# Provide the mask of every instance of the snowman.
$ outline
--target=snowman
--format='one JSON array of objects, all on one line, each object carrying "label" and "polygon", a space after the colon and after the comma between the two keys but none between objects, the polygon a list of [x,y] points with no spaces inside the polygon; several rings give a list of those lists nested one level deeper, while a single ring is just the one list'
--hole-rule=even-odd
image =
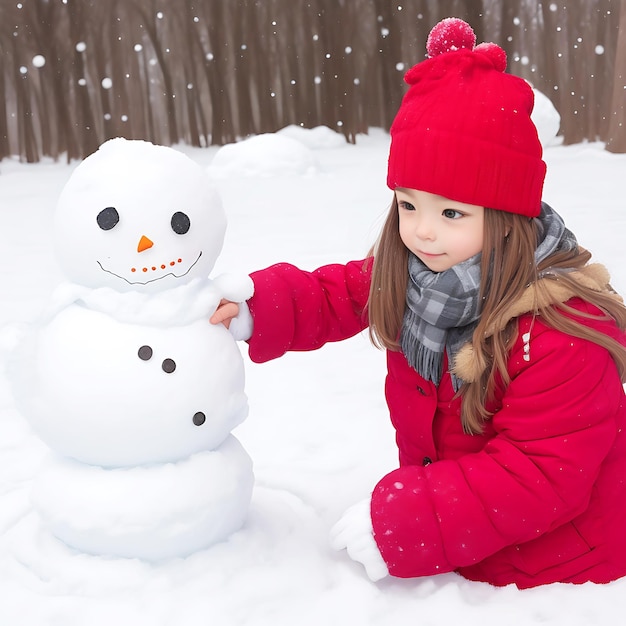
[{"label": "snowman", "polygon": [[27,337],[20,350],[15,389],[17,404],[51,452],[34,481],[32,496],[35,508],[51,533],[71,547],[87,553],[150,560],[183,557],[223,540],[242,526],[247,514],[254,482],[251,460],[231,431],[247,417],[248,406],[244,388],[243,361],[233,335],[225,327],[208,321],[222,298],[242,302],[252,294],[252,283],[248,276],[221,275],[213,280],[208,278],[221,251],[226,225],[224,210],[203,169],[179,151],[147,142],[117,138],[106,142],[75,169],[59,197],[53,232],[58,261],[69,281],[56,289],[42,323]]}]

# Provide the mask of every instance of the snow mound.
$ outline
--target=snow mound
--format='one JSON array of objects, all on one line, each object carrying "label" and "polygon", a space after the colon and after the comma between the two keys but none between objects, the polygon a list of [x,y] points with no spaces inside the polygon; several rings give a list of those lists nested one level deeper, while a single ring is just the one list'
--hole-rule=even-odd
[{"label": "snow mound", "polygon": [[535,97],[535,103],[531,118],[537,129],[540,141],[544,148],[555,143],[556,137],[559,131],[561,119],[559,113],[549,98],[544,94],[536,89],[533,89]]},{"label": "snow mound", "polygon": [[347,145],[347,141],[343,135],[334,131],[326,126],[320,126],[310,129],[295,125],[290,125],[276,132],[278,135],[295,139],[313,150],[320,149],[330,149],[339,148]]},{"label": "snow mound", "polygon": [[256,177],[271,177],[315,174],[318,170],[318,163],[310,148],[292,137],[275,134],[262,134],[253,136],[239,142],[225,145],[218,150],[208,169],[209,174],[216,178],[225,178],[233,176]]}]

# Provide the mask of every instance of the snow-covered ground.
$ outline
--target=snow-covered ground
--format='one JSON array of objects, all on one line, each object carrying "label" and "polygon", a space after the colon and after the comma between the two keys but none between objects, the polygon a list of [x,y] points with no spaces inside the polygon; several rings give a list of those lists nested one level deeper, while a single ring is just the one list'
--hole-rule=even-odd
[{"label": "snow-covered ground", "polygon": [[[0,356],[0,625],[5,626],[206,626],[358,625],[363,626],[463,624],[467,626],[563,626],[622,625],[626,611],[626,579],[607,585],[554,585],[523,591],[470,582],[452,573],[428,579],[368,581],[363,568],[329,547],[328,532],[345,508],[366,496],[379,477],[396,466],[396,450],[383,396],[384,355],[371,346],[365,334],[313,353],[290,354],[270,364],[254,365],[244,354],[250,410],[248,420],[234,431],[254,461],[256,482],[247,522],[229,540],[186,558],[157,563],[89,556],[72,551],[46,533],[30,503],[30,487],[46,449],[16,410],[4,373],[6,356],[24,324],[34,322],[62,277],[55,263],[50,238],[52,214],[57,197],[76,164],[45,162],[30,166],[5,159],[0,166]],[[223,196],[229,220],[225,246],[214,272],[249,272],[281,260],[306,268],[363,257],[374,239],[392,197],[384,182],[389,135],[375,129],[352,146],[327,129],[290,129],[233,147],[216,158],[217,149],[179,149],[210,169]],[[609,155],[599,143],[548,147],[544,155],[549,167],[544,197],[565,217],[567,224],[612,272],[614,287],[626,294],[626,155]]]}]

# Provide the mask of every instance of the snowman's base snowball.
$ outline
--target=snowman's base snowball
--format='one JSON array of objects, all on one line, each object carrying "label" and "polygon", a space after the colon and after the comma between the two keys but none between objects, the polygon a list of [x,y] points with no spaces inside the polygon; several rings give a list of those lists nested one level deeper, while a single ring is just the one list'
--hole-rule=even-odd
[{"label": "snowman's base snowball", "polygon": [[236,438],[232,435],[216,450],[198,453],[178,462],[137,467],[108,469],[83,464],[64,457],[50,456],[35,479],[32,495],[34,505],[45,524],[55,536],[70,547],[89,554],[140,559],[151,561],[187,556],[223,540],[242,526],[247,515],[254,481],[251,459]]}]

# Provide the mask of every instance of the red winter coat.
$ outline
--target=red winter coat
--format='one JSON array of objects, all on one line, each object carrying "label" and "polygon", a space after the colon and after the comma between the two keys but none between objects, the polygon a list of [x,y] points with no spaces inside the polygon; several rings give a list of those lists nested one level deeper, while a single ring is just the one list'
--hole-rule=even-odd
[{"label": "red winter coat", "polygon": [[[616,365],[605,348],[549,328],[537,317],[533,324],[522,303],[513,307],[519,320],[519,337],[509,354],[510,385],[500,392],[490,408],[496,411],[481,435],[465,435],[461,428],[459,399],[455,400],[449,374],[445,375],[438,387],[422,378],[399,352],[387,352],[386,398],[397,435],[400,467],[380,480],[372,495],[371,509],[375,540],[392,576],[413,577],[456,571],[468,578],[500,585],[514,583],[522,588],[553,582],[607,582],[626,575],[626,402]],[[256,292],[249,303],[255,326],[248,350],[252,361],[263,362],[280,356],[289,350],[310,350],[352,336],[368,326],[364,312],[371,280],[361,261],[343,265],[330,265],[309,273],[283,263],[252,274]],[[588,324],[626,343],[613,322],[593,320]],[[598,313],[593,306],[558,293],[553,297],[578,309]],[[465,368],[471,372],[471,353],[464,349]],[[523,342],[523,334],[530,331],[530,341]]]}]

